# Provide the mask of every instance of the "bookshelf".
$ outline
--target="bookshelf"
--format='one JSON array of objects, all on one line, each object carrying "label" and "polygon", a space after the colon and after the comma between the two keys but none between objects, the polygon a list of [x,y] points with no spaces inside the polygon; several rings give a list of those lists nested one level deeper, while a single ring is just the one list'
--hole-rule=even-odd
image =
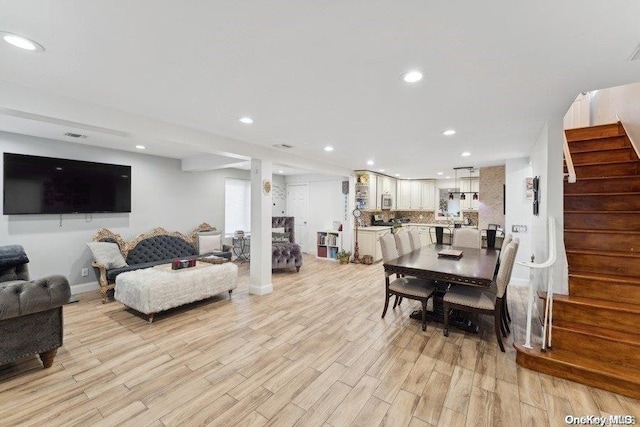
[{"label": "bookshelf", "polygon": [[317,246],[317,258],[337,260],[337,254],[341,249],[342,244],[341,239],[342,239],[341,232],[337,231],[317,231],[317,238],[316,242]]}]

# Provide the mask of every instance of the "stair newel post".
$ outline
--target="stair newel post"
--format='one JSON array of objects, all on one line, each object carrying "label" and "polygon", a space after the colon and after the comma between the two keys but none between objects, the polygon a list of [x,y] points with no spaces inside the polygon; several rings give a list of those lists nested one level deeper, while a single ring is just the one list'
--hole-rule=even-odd
[{"label": "stair newel post", "polygon": [[[551,348],[552,313],[553,299],[553,283],[552,264],[547,269],[547,297],[545,307],[545,312],[543,329],[541,352],[545,352],[547,347]],[[549,259],[555,260],[556,256],[556,246],[555,221],[553,217],[549,217]],[[548,342],[547,339],[547,327],[548,329]]]},{"label": "stair newel post", "polygon": [[[532,315],[534,294],[533,290],[534,284],[534,269],[531,265],[529,268],[529,285],[527,303],[527,313],[526,334],[526,338],[524,346],[529,349],[532,349],[531,342]],[[535,256],[536,255],[532,254],[530,263],[533,264],[535,260]]]},{"label": "stair newel post", "polygon": [[[553,304],[548,301],[553,298],[553,290],[550,267],[555,263],[556,257],[555,219],[550,216],[548,220],[549,228],[548,234],[549,254],[549,258],[542,263],[538,264],[534,262],[536,256],[532,255],[531,262],[517,262],[517,264],[526,267],[530,269],[530,276],[528,298],[527,316],[526,339],[524,347],[532,350],[531,341],[531,332],[533,311],[534,291],[533,287],[534,273],[534,269],[539,269],[548,268],[547,285],[548,296],[545,308],[542,343],[542,351],[545,351],[546,339],[547,325],[551,320],[550,310]],[[549,337],[549,343],[551,342]]]}]

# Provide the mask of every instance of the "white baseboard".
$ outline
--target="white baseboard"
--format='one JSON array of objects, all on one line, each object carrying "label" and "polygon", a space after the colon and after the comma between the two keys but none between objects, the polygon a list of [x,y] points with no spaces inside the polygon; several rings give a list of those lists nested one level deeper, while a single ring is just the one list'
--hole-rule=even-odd
[{"label": "white baseboard", "polygon": [[249,294],[258,295],[265,295],[273,292],[273,285],[270,283],[266,285],[255,285],[253,284],[249,285]]},{"label": "white baseboard", "polygon": [[100,288],[98,281],[92,281],[94,282],[89,282],[85,283],[72,285],[70,286],[71,290],[71,292],[73,295],[81,293],[88,292],[96,290],[99,290]]}]

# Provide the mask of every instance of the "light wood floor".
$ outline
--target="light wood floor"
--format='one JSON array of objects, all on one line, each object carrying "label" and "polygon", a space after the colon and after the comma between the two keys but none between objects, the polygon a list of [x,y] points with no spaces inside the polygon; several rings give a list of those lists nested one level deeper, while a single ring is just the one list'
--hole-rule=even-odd
[{"label": "light wood floor", "polygon": [[498,351],[490,319],[482,320],[479,336],[453,331],[446,339],[439,324],[429,323],[423,333],[418,323],[407,316],[418,304],[406,300],[400,309],[389,310],[385,319],[380,318],[383,305],[383,266],[341,265],[307,256],[300,272],[276,272],[273,277],[274,293],[261,297],[248,295],[248,263],[240,266],[240,285],[230,300],[224,296],[160,314],[152,324],[115,301],[102,305],[96,294],[84,295],[80,302],[65,307],[65,342],[50,369],[44,370],[36,357],[0,367],[0,425],[132,425],[214,425],[421,426],[503,425],[508,426],[563,426],[565,415],[632,414],[640,421],[640,401],[519,368],[516,364],[512,338],[522,339],[524,322],[523,288],[510,288],[510,305],[514,324],[504,354]]}]

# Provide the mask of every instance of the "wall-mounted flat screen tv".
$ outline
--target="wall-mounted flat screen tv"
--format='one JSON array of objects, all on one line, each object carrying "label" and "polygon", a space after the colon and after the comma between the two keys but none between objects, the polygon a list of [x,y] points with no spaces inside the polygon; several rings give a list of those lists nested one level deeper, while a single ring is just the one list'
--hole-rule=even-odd
[{"label": "wall-mounted flat screen tv", "polygon": [[3,215],[28,214],[100,213],[109,212],[131,212],[131,166],[118,165],[18,154],[4,153],[3,208]]}]

